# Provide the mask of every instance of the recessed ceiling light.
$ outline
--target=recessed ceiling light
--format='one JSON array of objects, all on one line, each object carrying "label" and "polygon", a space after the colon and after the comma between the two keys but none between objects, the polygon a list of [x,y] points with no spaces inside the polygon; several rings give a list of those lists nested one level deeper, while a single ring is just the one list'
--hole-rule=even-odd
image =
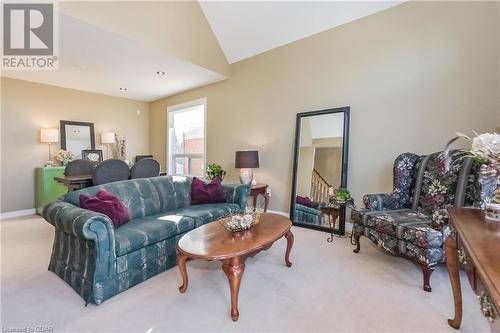
[{"label": "recessed ceiling light", "polygon": [[127,88],[121,87],[118,89],[121,91],[127,91]]},{"label": "recessed ceiling light", "polygon": [[156,73],[161,76],[165,75],[166,73],[163,71],[157,71]]}]

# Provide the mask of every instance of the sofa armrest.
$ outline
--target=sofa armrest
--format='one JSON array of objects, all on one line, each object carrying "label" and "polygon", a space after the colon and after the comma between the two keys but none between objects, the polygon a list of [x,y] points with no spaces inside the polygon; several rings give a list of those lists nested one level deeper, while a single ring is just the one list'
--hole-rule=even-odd
[{"label": "sofa armrest", "polygon": [[368,194],[363,197],[363,201],[366,209],[373,210],[382,210],[399,209],[404,208],[404,201],[402,197],[398,193],[394,193],[374,194]]},{"label": "sofa armrest", "polygon": [[295,203],[295,209],[312,215],[317,215],[317,216],[321,215],[321,211],[315,208]]},{"label": "sofa armrest", "polygon": [[107,258],[96,265],[96,270],[103,271],[109,274],[113,271],[113,266],[116,260],[114,228],[111,220],[105,215],[75,206],[65,201],[57,200],[45,206],[42,213],[44,218],[58,230],[82,240],[95,242],[96,254],[96,260]]},{"label": "sofa armrest", "polygon": [[248,185],[236,184],[223,184],[223,188],[226,195],[226,202],[231,203],[238,204],[241,210],[244,210],[246,206],[248,196],[250,195],[250,188]]}]

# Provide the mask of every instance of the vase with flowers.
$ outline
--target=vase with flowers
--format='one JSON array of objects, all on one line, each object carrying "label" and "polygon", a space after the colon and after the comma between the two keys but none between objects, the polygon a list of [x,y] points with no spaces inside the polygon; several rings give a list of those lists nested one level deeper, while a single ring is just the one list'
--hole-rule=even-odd
[{"label": "vase with flowers", "polygon": [[70,152],[62,149],[60,150],[59,150],[55,156],[56,160],[58,160],[64,166],[74,159],[74,155]]},{"label": "vase with flowers", "polygon": [[481,164],[479,179],[479,184],[481,189],[480,194],[480,204],[482,209],[486,209],[487,212],[492,211],[500,212],[500,134],[494,133],[489,133],[477,134],[473,138],[461,133],[457,133],[457,136],[448,142],[445,151],[445,163],[448,168],[451,160],[451,147],[454,142],[459,139],[464,139],[471,142],[471,149],[467,151],[458,153],[466,157],[471,157]]}]

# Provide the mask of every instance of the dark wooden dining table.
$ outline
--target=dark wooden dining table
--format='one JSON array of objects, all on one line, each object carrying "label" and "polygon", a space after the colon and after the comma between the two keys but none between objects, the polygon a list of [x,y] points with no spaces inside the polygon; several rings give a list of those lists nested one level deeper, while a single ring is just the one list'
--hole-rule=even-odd
[{"label": "dark wooden dining table", "polygon": [[[83,174],[85,175],[65,176],[58,176],[53,178],[58,182],[63,184],[68,187],[69,191],[73,191],[93,186],[92,175],[90,174]],[[164,176],[168,174],[165,172],[160,172],[160,176]]]},{"label": "dark wooden dining table", "polygon": [[80,189],[88,187],[93,186],[92,178],[92,174],[84,174],[86,175],[66,176],[58,176],[53,178],[58,182],[63,184],[68,187],[69,191],[79,190]]}]

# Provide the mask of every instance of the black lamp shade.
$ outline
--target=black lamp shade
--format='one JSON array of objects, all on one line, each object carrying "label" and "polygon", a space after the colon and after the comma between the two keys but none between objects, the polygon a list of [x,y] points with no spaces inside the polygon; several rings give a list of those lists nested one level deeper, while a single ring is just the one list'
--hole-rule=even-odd
[{"label": "black lamp shade", "polygon": [[259,166],[259,162],[258,151],[236,151],[235,160],[235,168],[258,168]]}]

